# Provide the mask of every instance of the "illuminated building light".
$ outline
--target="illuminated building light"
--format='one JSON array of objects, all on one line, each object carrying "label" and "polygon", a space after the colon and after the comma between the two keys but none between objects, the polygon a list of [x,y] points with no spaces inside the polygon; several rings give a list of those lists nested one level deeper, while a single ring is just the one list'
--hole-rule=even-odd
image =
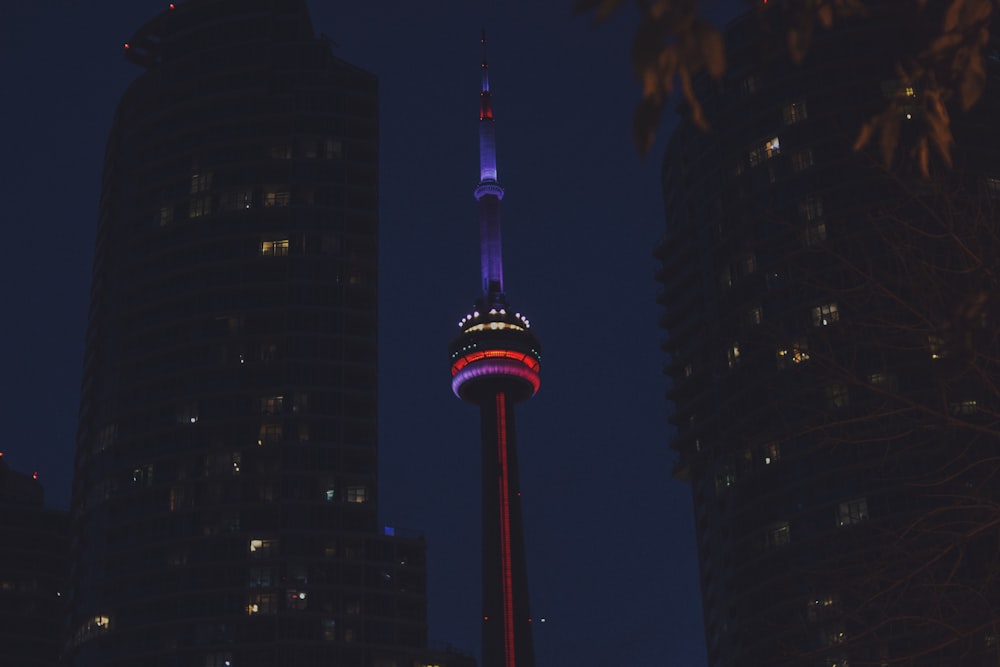
[{"label": "illuminated building light", "polygon": [[38,478],[38,472],[36,471],[32,474],[33,479],[37,480]]},{"label": "illuminated building light", "polygon": [[176,9],[176,5],[174,3],[170,3],[168,7],[171,11],[172,10]]},{"label": "illuminated building light", "polygon": [[125,50],[129,50],[131,47],[129,43],[124,43],[124,48]]},{"label": "illuminated building light", "polygon": [[454,375],[452,382],[452,388],[455,395],[461,397],[460,390],[465,383],[476,378],[489,377],[500,377],[505,376],[524,380],[532,385],[532,394],[537,393],[540,386],[540,379],[537,371],[527,368],[521,363],[508,359],[494,359],[488,360],[484,359],[470,365],[466,365]]},{"label": "illuminated building light", "polygon": [[470,353],[454,362],[452,366],[452,372],[453,378],[461,370],[468,365],[486,359],[509,359],[519,361],[537,374],[540,370],[540,364],[531,354],[509,350],[484,350]]},{"label": "illuminated building light", "polygon": [[[501,330],[508,329],[518,331],[524,331],[525,329],[515,324],[504,322],[490,322],[488,328],[491,330]],[[487,326],[484,322],[470,327],[464,330],[467,333],[486,330]]]}]

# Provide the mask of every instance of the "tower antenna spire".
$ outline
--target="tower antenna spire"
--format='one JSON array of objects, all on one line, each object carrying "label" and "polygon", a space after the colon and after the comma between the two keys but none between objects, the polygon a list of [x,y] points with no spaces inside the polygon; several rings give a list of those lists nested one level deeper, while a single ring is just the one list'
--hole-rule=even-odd
[{"label": "tower antenna spire", "polygon": [[481,38],[482,50],[482,89],[480,95],[479,141],[480,145],[480,181],[474,192],[480,208],[481,270],[484,307],[502,307],[505,303],[503,280],[501,232],[500,221],[500,203],[505,192],[498,181],[494,119],[488,72],[486,31],[484,27]]}]

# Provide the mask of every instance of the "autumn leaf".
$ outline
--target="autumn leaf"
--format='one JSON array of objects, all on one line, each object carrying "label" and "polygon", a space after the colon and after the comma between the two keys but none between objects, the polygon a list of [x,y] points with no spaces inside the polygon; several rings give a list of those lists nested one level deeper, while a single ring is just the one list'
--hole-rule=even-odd
[{"label": "autumn leaf", "polygon": [[725,73],[726,65],[725,46],[723,36],[717,28],[705,21],[700,20],[695,23],[695,35],[698,41],[707,71],[711,77],[718,79]]},{"label": "autumn leaf", "polygon": [[633,141],[638,151],[643,155],[647,154],[655,139],[655,131],[660,119],[663,109],[663,104],[651,98],[644,98],[637,107],[633,115]]},{"label": "autumn leaf", "polygon": [[959,88],[959,97],[962,110],[966,111],[970,109],[980,97],[986,83],[986,73],[984,67],[982,53],[977,49],[964,68]]},{"label": "autumn leaf", "polygon": [[594,24],[600,24],[605,21],[618,10],[625,0],[575,0],[573,14],[580,15],[595,11]]},{"label": "autumn leaf", "polygon": [[875,127],[872,121],[866,121],[861,127],[853,145],[853,150],[858,153],[868,146],[873,136]]},{"label": "autumn leaf", "polygon": [[891,167],[899,140],[900,124],[900,117],[898,112],[895,107],[891,107],[880,115],[880,137],[879,146],[883,163],[887,169]]}]

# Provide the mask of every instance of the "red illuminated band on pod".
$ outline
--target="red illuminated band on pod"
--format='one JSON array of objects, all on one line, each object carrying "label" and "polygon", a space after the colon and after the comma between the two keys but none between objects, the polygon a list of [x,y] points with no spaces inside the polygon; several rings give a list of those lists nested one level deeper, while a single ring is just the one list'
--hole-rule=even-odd
[{"label": "red illuminated band on pod", "polygon": [[500,465],[499,492],[501,528],[501,550],[503,613],[503,626],[506,667],[515,667],[514,616],[510,519],[510,510],[507,437],[505,395],[502,391],[496,394],[498,456]]},{"label": "red illuminated band on pod", "polygon": [[464,365],[453,377],[452,388],[455,395],[461,397],[460,388],[467,382],[475,378],[490,377],[513,377],[529,383],[532,387],[532,394],[537,393],[540,386],[540,378],[537,371],[529,369],[522,362],[509,359],[502,358],[500,359],[481,359],[473,363]]},{"label": "red illuminated band on pod", "polygon": [[485,359],[495,359],[499,358],[510,359],[522,362],[531,370],[538,374],[541,366],[535,357],[528,353],[506,350],[486,350],[484,351],[478,351],[467,354],[455,361],[452,366],[452,375],[455,376],[462,368],[471,363]]}]

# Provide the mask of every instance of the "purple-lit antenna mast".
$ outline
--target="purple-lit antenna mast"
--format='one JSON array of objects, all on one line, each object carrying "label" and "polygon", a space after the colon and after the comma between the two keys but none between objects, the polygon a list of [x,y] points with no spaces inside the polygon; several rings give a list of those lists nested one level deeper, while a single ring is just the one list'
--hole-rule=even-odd
[{"label": "purple-lit antenna mast", "polygon": [[486,305],[500,307],[504,300],[501,229],[500,224],[500,205],[504,192],[498,180],[496,153],[495,131],[488,71],[486,32],[482,32],[482,90],[480,94],[480,116],[479,129],[480,151],[480,181],[475,191],[475,196],[479,203],[480,211],[481,261],[483,295]]}]

